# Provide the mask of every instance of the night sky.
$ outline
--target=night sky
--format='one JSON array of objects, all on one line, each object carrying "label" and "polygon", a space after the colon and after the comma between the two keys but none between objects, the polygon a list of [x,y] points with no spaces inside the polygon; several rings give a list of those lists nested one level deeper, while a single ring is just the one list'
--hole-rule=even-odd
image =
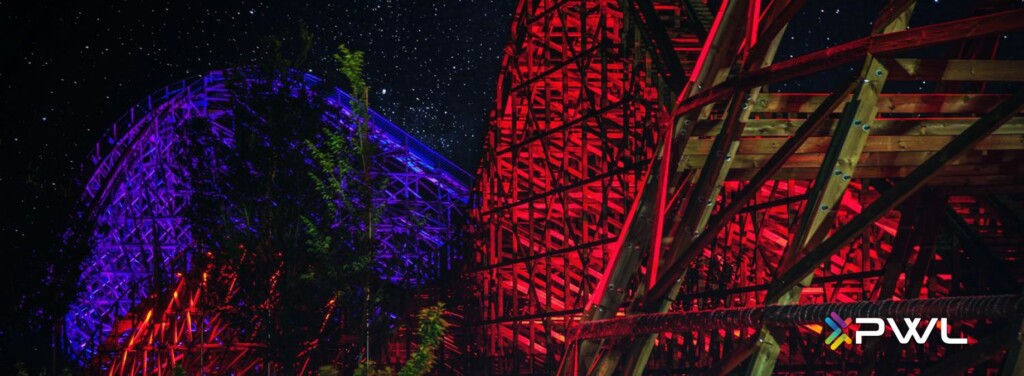
[{"label": "night sky", "polygon": [[[494,97],[501,54],[507,39],[515,0],[363,0],[339,2],[260,1],[150,1],[29,1],[16,6],[9,0],[0,0],[0,149],[4,158],[0,184],[4,193],[2,238],[4,245],[3,312],[41,306],[53,299],[38,289],[73,204],[81,191],[79,183],[88,174],[78,166],[106,128],[135,102],[170,83],[218,69],[251,64],[265,51],[265,38],[275,36],[288,40],[303,22],[314,35],[313,59],[306,68],[312,73],[340,83],[331,55],[340,42],[366,53],[372,106],[380,113],[468,171],[474,172]],[[779,61],[865,36],[884,1],[866,5],[860,1],[810,1],[790,27],[775,61]],[[968,1],[920,1],[911,24],[920,25],[964,17]],[[828,72],[768,90],[827,91],[835,81]],[[1001,50],[1021,50],[1020,37],[1009,38]]]},{"label": "night sky", "polygon": [[366,52],[366,71],[374,109],[468,171],[475,166],[493,101],[502,50],[507,40],[514,3],[506,0],[438,1],[429,0],[403,1],[374,0],[305,2],[297,1],[29,1],[16,5],[8,0],[0,0],[0,148],[5,161],[0,181],[4,193],[0,237],[4,244],[0,296],[0,340],[14,340],[3,331],[19,330],[27,313],[55,303],[54,292],[42,286],[50,263],[60,259],[55,248],[76,199],[81,195],[80,181],[88,176],[79,166],[105,130],[134,103],[164,86],[217,69],[252,64],[265,52],[268,36],[293,41],[301,23],[307,24],[315,42],[307,70],[336,84],[344,83],[331,56],[340,43]]}]

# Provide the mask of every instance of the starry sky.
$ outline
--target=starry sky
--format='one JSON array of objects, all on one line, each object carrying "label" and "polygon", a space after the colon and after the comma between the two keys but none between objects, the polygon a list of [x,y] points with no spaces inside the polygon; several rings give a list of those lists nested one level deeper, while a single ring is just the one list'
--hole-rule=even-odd
[{"label": "starry sky", "polygon": [[[55,260],[55,244],[81,191],[80,182],[89,175],[79,166],[107,128],[133,104],[166,85],[216,69],[253,64],[266,50],[268,37],[294,41],[301,23],[306,25],[314,38],[310,61],[303,69],[337,84],[343,82],[331,57],[339,43],[366,52],[366,73],[374,109],[470,172],[477,163],[489,112],[493,107],[497,76],[515,2],[506,0],[188,1],[91,1],[45,0],[23,1],[0,0],[0,151],[4,159],[0,183],[4,194],[2,211],[5,262],[0,263],[1,304],[36,299],[26,306],[44,306],[50,298],[44,292],[32,297],[50,267],[42,260]],[[0,321],[8,321],[6,308],[0,311]]]},{"label": "starry sky", "polygon": [[[166,85],[216,69],[255,63],[266,50],[268,37],[294,40],[301,23],[306,24],[315,39],[311,58],[303,69],[337,83],[341,82],[331,55],[340,43],[366,52],[366,71],[374,109],[468,171],[479,161],[480,140],[485,132],[487,116],[493,104],[502,48],[506,43],[514,2],[503,0],[371,0],[306,2],[294,1],[108,1],[104,2],[38,1],[16,7],[7,0],[0,0],[0,82],[3,131],[0,144],[8,160],[2,181],[23,195],[18,201],[31,212],[48,205],[46,195],[73,188],[72,180],[83,177],[78,165],[106,128],[134,103]],[[30,223],[42,220],[31,214]]]},{"label": "starry sky", "polygon": [[[494,97],[502,50],[506,43],[515,0],[191,1],[91,1],[45,0],[23,1],[0,0],[0,151],[4,160],[0,183],[3,195],[1,238],[5,246],[4,298],[20,299],[18,290],[32,289],[48,267],[36,261],[50,258],[57,235],[66,227],[69,209],[81,192],[79,182],[89,173],[80,169],[81,161],[108,126],[135,102],[170,83],[226,67],[252,64],[266,49],[266,38],[274,36],[288,41],[304,22],[314,36],[312,58],[305,70],[340,83],[331,55],[340,42],[365,53],[373,108],[468,171],[474,172]],[[865,36],[884,1],[809,1],[788,30],[775,61],[780,61]],[[919,2],[911,26],[931,24],[965,16],[970,1],[928,0]],[[776,86],[769,91],[826,91],[835,83],[834,70]],[[1005,40],[1001,54],[1024,51],[1019,34]],[[906,83],[894,90],[912,91],[926,84]],[[943,54],[947,48],[923,53]],[[851,65],[837,70],[857,69]]]}]

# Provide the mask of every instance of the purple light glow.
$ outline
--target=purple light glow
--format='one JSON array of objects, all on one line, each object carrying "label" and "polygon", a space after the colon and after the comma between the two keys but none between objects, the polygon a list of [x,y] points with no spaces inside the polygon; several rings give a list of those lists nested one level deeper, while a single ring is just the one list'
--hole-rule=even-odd
[{"label": "purple light glow", "polygon": [[[82,265],[79,294],[65,318],[66,347],[71,356],[82,364],[113,350],[104,346],[120,343],[130,336],[131,327],[125,328],[126,315],[146,298],[158,293],[156,283],[166,287],[177,283],[176,272],[187,272],[193,239],[187,219],[183,214],[190,197],[184,169],[175,162],[173,151],[179,141],[174,129],[189,119],[205,118],[216,124],[217,119],[229,113],[230,100],[223,73],[215,71],[192,81],[169,86],[153,94],[134,106],[111,127],[90,156],[92,175],[85,186],[82,202],[88,210],[82,216],[96,220],[92,232],[92,253]],[[469,193],[470,175],[371,110],[373,135],[387,157],[388,184],[377,199],[397,210],[384,212],[378,234],[383,246],[379,253],[381,259],[400,259],[411,268],[423,268],[435,276],[449,268],[456,253],[451,245]],[[405,219],[410,209],[425,222],[417,236],[408,237]],[[338,106],[339,111],[348,112],[349,95],[335,88],[328,102]],[[304,73],[301,78],[307,86],[321,85],[321,79]],[[230,129],[214,127],[215,136],[230,140],[232,133]]]}]

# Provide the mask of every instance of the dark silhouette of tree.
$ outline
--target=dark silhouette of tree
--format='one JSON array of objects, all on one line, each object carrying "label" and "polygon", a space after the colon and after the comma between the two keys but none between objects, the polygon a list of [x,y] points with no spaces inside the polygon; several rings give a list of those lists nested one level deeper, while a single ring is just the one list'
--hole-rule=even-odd
[{"label": "dark silhouette of tree", "polygon": [[[309,33],[301,28],[296,48],[271,39],[269,55],[259,67],[229,71],[228,86],[232,99],[231,112],[214,120],[194,120],[180,127],[182,144],[178,159],[187,169],[193,193],[188,214],[200,254],[196,265],[225,273],[209,273],[211,296],[227,296],[228,276],[233,276],[237,291],[224,305],[224,314],[252,340],[268,342],[267,356],[285,374],[296,374],[299,362],[329,365],[350,374],[359,362],[368,364],[373,344],[380,343],[393,322],[391,312],[399,312],[400,297],[410,295],[401,283],[383,277],[391,265],[378,259],[378,227],[385,209],[378,197],[387,183],[379,159],[384,157],[372,134],[366,84],[362,77],[363,55],[341,46],[335,58],[354,95],[347,112],[328,100],[323,88],[309,86],[299,72],[311,46]],[[432,329],[421,333],[424,343],[420,347],[430,353],[415,356],[415,370],[430,369],[434,362],[433,351],[441,342],[445,325],[438,305],[435,319],[420,320]]]}]

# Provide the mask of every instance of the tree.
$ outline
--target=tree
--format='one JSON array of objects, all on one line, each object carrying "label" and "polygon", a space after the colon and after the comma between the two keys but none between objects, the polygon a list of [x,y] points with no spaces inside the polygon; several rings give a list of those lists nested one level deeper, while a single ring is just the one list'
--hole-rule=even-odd
[{"label": "tree", "polygon": [[[444,336],[448,326],[447,321],[443,318],[444,308],[444,302],[424,308],[416,315],[419,321],[417,333],[421,340],[417,348],[397,374],[397,376],[422,376],[427,374],[436,366],[436,351],[442,345]],[[353,374],[357,376],[394,376],[395,374],[391,368],[387,367],[380,369],[370,360],[360,364]],[[321,375],[326,374],[322,370]]]},{"label": "tree", "polygon": [[442,345],[445,332],[448,326],[447,321],[443,318],[444,308],[444,303],[439,303],[433,306],[422,309],[418,315],[419,323],[418,334],[421,339],[419,346],[409,359],[403,366],[398,375],[401,376],[421,376],[430,372],[434,367],[436,363],[436,351]]},{"label": "tree", "polygon": [[[267,341],[270,360],[286,374],[297,374],[296,365],[308,359],[310,364],[330,364],[318,370],[322,375],[355,370],[359,356],[363,369],[376,370],[370,358],[372,346],[391,324],[388,312],[399,311],[392,298],[409,292],[381,276],[390,266],[379,261],[377,231],[385,208],[379,196],[388,181],[380,168],[381,148],[374,139],[368,100],[368,89],[363,77],[363,54],[340,45],[334,57],[353,94],[347,111],[341,111],[321,88],[308,85],[299,72],[308,55],[309,33],[301,29],[297,49],[286,58],[283,43],[272,41],[269,55],[259,67],[229,71],[228,86],[232,100],[231,112],[215,120],[196,120],[181,126],[179,162],[186,166],[193,191],[189,213],[198,248],[204,251],[198,263],[227,273],[211,273],[211,296],[227,296],[225,274],[233,277],[238,292],[228,298],[227,306],[236,307],[221,315],[245,330],[250,340]],[[420,316],[423,354],[414,356],[409,370],[429,370],[437,360],[433,355],[444,334],[443,305]],[[232,130],[232,137],[221,137],[224,128]],[[402,375],[423,374],[402,369]]]},{"label": "tree", "polygon": [[[308,86],[295,71],[308,54],[309,34],[301,29],[298,50],[288,58],[283,57],[281,42],[272,42],[271,53],[259,67],[230,70],[227,85],[232,97],[231,113],[212,121],[200,119],[181,126],[183,147],[178,160],[188,167],[193,193],[191,204],[192,231],[203,254],[199,265],[211,265],[211,270],[227,270],[239,287],[226,304],[235,308],[224,314],[254,339],[268,342],[268,357],[287,374],[296,374],[295,366],[303,357],[317,357],[319,353],[343,351],[354,353],[358,345],[346,340],[366,312],[337,302],[367,296],[364,281],[369,280],[370,241],[360,234],[372,229],[354,218],[369,218],[365,213],[373,202],[365,197],[372,188],[355,183],[366,176],[356,169],[364,155],[375,152],[369,138],[347,135],[340,125],[357,120],[325,116],[339,113],[319,88]],[[318,175],[320,163],[328,153],[333,164],[330,179]],[[223,274],[211,273],[211,289],[226,289],[228,280],[215,280]],[[230,138],[219,137],[225,127],[233,132]],[[343,195],[326,198],[328,188]]]},{"label": "tree", "polygon": [[[375,230],[381,219],[382,204],[375,203],[375,194],[387,183],[376,169],[375,159],[379,154],[379,146],[370,139],[370,122],[368,88],[363,77],[364,54],[360,51],[353,51],[341,44],[333,58],[339,65],[339,70],[350,82],[353,99],[349,104],[354,113],[352,120],[355,126],[355,134],[340,128],[327,128],[320,143],[308,141],[307,146],[320,170],[312,175],[323,200],[329,203],[336,213],[354,213],[359,222],[355,247],[360,258],[358,265],[363,273],[372,270],[370,263],[375,260],[378,243]],[[399,376],[418,376],[428,373],[436,362],[436,351],[442,342],[447,323],[442,317],[444,304],[439,303],[434,306],[425,308],[418,314],[420,343],[417,349],[399,372]],[[379,369],[369,357],[370,341],[371,311],[381,302],[384,290],[393,289],[393,285],[367,274],[363,280],[364,298],[366,356],[357,368],[354,374],[369,376],[394,374],[390,368]],[[317,255],[328,255],[337,250],[330,245],[331,237],[322,235],[312,221],[307,220],[312,248]],[[343,297],[348,288],[347,281],[328,280],[324,284],[334,287],[336,297]],[[329,275],[343,275],[345,270],[337,271],[327,268]],[[356,159],[342,151],[347,148],[354,150]],[[321,375],[331,372],[328,368],[321,368]]]},{"label": "tree", "polygon": [[[376,231],[382,208],[375,198],[376,194],[385,184],[384,178],[376,171],[374,159],[379,155],[379,147],[370,137],[370,118],[368,100],[368,88],[363,77],[364,54],[340,45],[334,59],[339,65],[339,70],[349,81],[353,100],[349,103],[352,113],[350,120],[352,127],[325,127],[319,140],[307,140],[306,145],[318,169],[310,174],[329,212],[321,215],[330,222],[317,224],[312,218],[305,218],[312,252],[322,258],[355,257],[353,262],[347,264],[323,263],[315,270],[311,270],[307,277],[333,292],[335,301],[346,297],[352,290],[352,279],[336,277],[358,274],[362,283],[361,292],[363,303],[362,337],[365,344],[365,362],[370,360],[371,324],[371,310],[379,303],[382,290],[390,286],[379,283],[379,278],[374,278],[372,264],[375,259],[378,242]],[[324,224],[329,228],[347,228],[355,235],[348,247],[331,242],[336,238],[323,233]]]}]

